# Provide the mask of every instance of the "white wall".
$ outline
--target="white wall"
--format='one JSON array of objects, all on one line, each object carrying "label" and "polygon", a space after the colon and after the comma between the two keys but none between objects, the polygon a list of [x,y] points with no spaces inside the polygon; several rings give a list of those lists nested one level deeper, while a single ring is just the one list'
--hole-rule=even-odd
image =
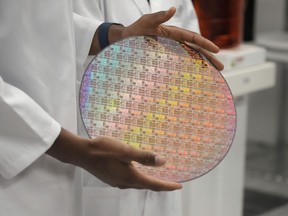
[{"label": "white wall", "polygon": [[256,24],[255,22],[256,33],[259,33],[267,31],[276,31],[283,30],[284,28],[285,18],[284,20],[285,7],[287,0],[256,0],[256,12],[255,10],[256,16]]},{"label": "white wall", "polygon": [[[275,144],[277,136],[278,127],[279,93],[280,89],[278,84],[275,88],[264,91],[250,95],[249,115],[248,126],[248,140],[253,141],[259,142],[263,142],[269,144]],[[255,34],[258,35],[264,33],[268,31],[283,31],[285,24],[285,9],[287,1],[285,0],[256,0],[255,29]],[[278,80],[281,80],[281,75],[283,68],[278,65]]]}]

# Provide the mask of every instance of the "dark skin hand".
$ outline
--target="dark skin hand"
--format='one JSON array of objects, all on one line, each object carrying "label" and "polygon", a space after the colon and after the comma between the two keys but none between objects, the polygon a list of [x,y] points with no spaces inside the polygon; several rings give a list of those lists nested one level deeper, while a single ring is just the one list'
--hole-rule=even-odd
[{"label": "dark skin hand", "polygon": [[133,166],[132,161],[136,161],[144,165],[155,166],[161,166],[165,164],[165,160],[151,152],[136,149],[124,143],[109,137],[98,137],[95,139],[86,139],[76,135],[64,129],[62,129],[58,137],[50,149],[46,153],[65,163],[73,164],[86,170],[104,182],[114,187],[117,187],[123,189],[127,188],[148,189],[155,191],[169,191],[182,188],[182,185],[178,183],[160,180],[143,174],[141,173]]},{"label": "dark skin hand", "polygon": [[[109,35],[108,37],[110,44],[126,37],[132,36],[143,35],[161,36],[176,40],[177,41],[183,42],[197,50],[207,57],[216,68],[220,71],[224,69],[224,65],[211,53],[215,53],[219,52],[219,48],[213,43],[200,35],[200,34],[187,30],[173,26],[164,25],[163,23],[167,21],[176,13],[176,9],[173,7],[168,10],[144,15],[139,19],[131,25],[126,27],[117,25],[112,25],[109,30]],[[98,42],[97,30],[91,46],[90,54],[93,55],[97,54],[100,50]]]},{"label": "dark skin hand", "polygon": [[[63,162],[78,166],[86,170],[104,182],[109,184],[114,187],[123,188],[149,189],[155,191],[170,191],[183,188],[181,184],[174,182],[166,181],[142,174],[133,166],[132,161],[136,161],[144,165],[151,166],[161,166],[165,164],[165,160],[161,157],[154,154],[154,153],[136,149],[124,143],[109,137],[98,137],[95,139],[87,139],[76,135],[62,128],[61,132],[50,149],[46,153]],[[109,30],[108,37],[110,43],[112,43],[129,36],[146,35],[161,36],[170,38],[179,41],[187,43],[194,48],[198,50],[206,56],[219,70],[223,70],[223,64],[214,57],[210,52],[217,53],[220,49],[214,44],[197,33],[193,32],[173,26],[164,25],[163,23],[169,20],[176,12],[176,8],[170,8],[169,10],[145,15],[131,25],[126,27],[118,25],[112,25]],[[93,39],[90,51],[91,56],[97,54],[100,50],[98,39],[98,33],[97,30]]]}]

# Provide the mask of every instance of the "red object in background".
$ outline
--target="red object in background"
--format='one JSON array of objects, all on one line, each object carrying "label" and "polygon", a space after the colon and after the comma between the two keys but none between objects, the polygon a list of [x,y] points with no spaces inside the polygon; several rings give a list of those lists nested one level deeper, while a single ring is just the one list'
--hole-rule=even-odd
[{"label": "red object in background", "polygon": [[213,42],[221,48],[231,48],[239,45],[242,41],[243,30],[244,8],[244,0],[192,0],[199,20],[200,30],[202,35]]}]

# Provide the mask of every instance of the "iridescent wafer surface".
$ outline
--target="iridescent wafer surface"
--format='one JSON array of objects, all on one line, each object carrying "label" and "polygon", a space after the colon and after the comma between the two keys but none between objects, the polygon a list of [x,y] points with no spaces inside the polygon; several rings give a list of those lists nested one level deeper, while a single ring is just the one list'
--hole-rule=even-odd
[{"label": "iridescent wafer surface", "polygon": [[215,167],[226,155],[233,141],[236,127],[236,112],[232,95],[228,85],[219,71],[197,52],[184,44],[169,39],[158,37],[139,36],[127,38],[107,47],[98,54],[89,65],[83,77],[80,90],[80,110],[82,119],[87,132],[92,139],[100,135],[110,136],[129,144],[135,148],[152,151],[167,158],[165,166],[155,168],[141,165],[135,162],[135,165],[140,171],[158,178],[180,182],[194,179],[206,173]]}]

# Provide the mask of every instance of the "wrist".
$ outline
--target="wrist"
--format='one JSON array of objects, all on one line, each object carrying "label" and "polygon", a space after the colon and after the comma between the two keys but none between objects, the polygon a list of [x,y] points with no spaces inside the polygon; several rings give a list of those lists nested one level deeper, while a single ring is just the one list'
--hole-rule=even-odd
[{"label": "wrist", "polygon": [[89,53],[89,55],[95,55],[99,52],[104,48],[110,44],[115,42],[123,38],[123,31],[125,28],[122,24],[114,23],[102,23],[97,29],[93,38]]},{"label": "wrist", "polygon": [[98,32],[98,38],[99,44],[101,49],[103,49],[109,45],[109,44],[117,41],[122,38],[122,32],[124,27],[122,24],[106,22],[100,25],[97,30]]},{"label": "wrist", "polygon": [[64,163],[72,164],[73,165],[77,166],[81,166],[81,162],[85,156],[90,141],[89,140],[76,135],[62,128],[60,133],[50,148],[46,153]]},{"label": "wrist", "polygon": [[119,41],[119,40],[123,39],[123,31],[125,28],[122,24],[118,24],[114,23],[110,26],[108,33],[108,38],[109,44]]}]

